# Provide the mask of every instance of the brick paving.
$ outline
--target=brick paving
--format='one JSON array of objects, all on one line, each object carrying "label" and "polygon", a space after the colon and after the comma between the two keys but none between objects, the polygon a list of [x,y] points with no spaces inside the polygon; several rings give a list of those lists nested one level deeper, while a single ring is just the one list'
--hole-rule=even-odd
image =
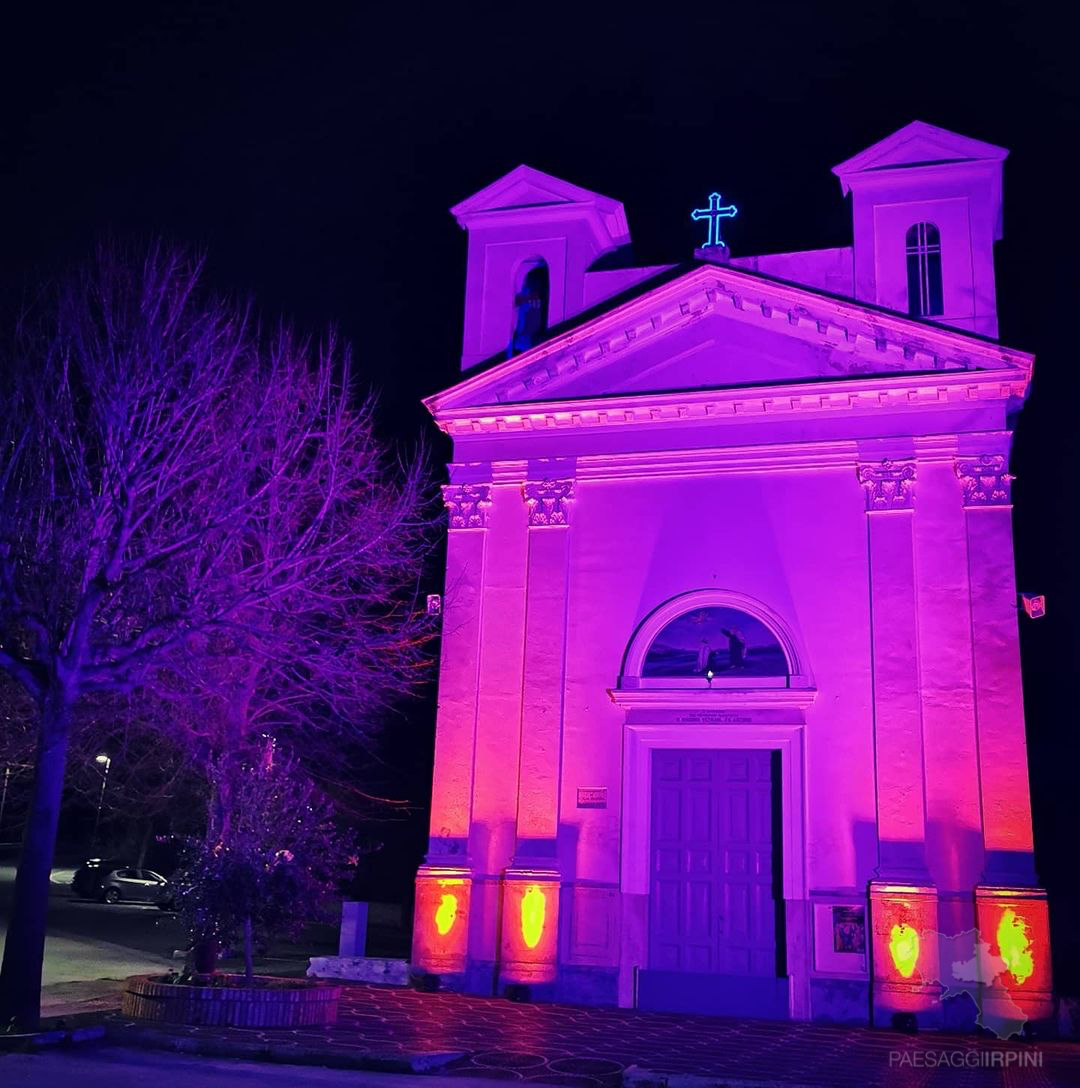
[{"label": "brick paving", "polygon": [[[641,1084],[640,1070],[672,1075],[691,1074],[724,1080],[836,1088],[1064,1088],[1080,1085],[1080,1045],[1068,1042],[1006,1043],[970,1036],[928,1033],[910,1037],[892,1032],[804,1023],[755,1021],[639,1012],[607,1008],[515,1003],[506,1000],[355,984],[346,987],[338,1024],[331,1028],[294,1030],[167,1028],[187,1050],[205,1043],[262,1042],[286,1051],[290,1046],[341,1055],[351,1051],[387,1056],[458,1052],[464,1055],[438,1067],[439,1075],[463,1075],[508,1081],[539,1082],[577,1088],[620,1088],[624,1081]],[[994,1053],[1041,1056],[1041,1067],[975,1067],[964,1064]]]}]

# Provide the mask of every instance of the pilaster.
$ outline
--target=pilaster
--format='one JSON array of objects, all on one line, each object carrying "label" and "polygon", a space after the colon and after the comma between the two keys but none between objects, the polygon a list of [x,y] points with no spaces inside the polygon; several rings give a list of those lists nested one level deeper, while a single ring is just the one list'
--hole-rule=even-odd
[{"label": "pilaster", "polygon": [[971,599],[971,616],[983,834],[986,857],[985,884],[1029,886],[1037,882],[1034,867],[1030,794],[1023,710],[1011,515],[1011,482],[1005,453],[990,453],[956,459],[955,471],[963,492]]},{"label": "pilaster", "polygon": [[473,872],[466,991],[490,995],[494,991],[496,966],[500,958],[500,917],[502,909],[502,877],[515,852],[518,766],[520,742],[527,549],[528,545],[526,509],[520,496],[520,482],[494,481],[488,522],[482,605],[484,619],[480,645],[469,856]]},{"label": "pilaster", "polygon": [[459,985],[464,973],[472,873],[468,852],[472,797],[475,731],[487,518],[491,488],[489,484],[446,485],[443,490],[449,525],[432,801],[427,857],[417,874],[412,957],[413,967],[445,978],[448,985]]},{"label": "pilaster", "polygon": [[980,881],[984,868],[970,612],[970,598],[965,520],[951,456],[919,461],[918,510],[914,520],[916,582],[919,619],[919,678],[925,766],[927,866],[939,894],[939,921],[943,932],[963,932],[975,925],[971,888]]},{"label": "pilaster", "polygon": [[871,615],[874,735],[879,860],[878,873],[882,880],[926,883],[927,877],[925,850],[925,793],[922,726],[919,687],[913,524],[917,470],[914,460],[885,460],[859,463],[857,476],[864,489],[867,513]]},{"label": "pilaster", "polygon": [[528,541],[524,668],[516,859],[531,863],[554,856],[553,848],[558,826],[560,757],[565,658],[569,531],[570,513],[574,490],[574,480],[548,480],[523,485],[523,497],[528,510]]},{"label": "pilaster", "polygon": [[491,503],[491,484],[446,485],[442,490],[449,523],[434,769],[428,864],[444,865],[453,860],[465,862],[470,826],[474,743],[482,614],[482,598],[488,509]]},{"label": "pilaster", "polygon": [[521,491],[528,512],[528,537],[524,655],[515,856],[504,875],[500,983],[530,986],[535,997],[537,988],[553,985],[556,971],[560,876],[557,852],[565,660],[570,511],[575,489],[572,478],[525,483]]}]

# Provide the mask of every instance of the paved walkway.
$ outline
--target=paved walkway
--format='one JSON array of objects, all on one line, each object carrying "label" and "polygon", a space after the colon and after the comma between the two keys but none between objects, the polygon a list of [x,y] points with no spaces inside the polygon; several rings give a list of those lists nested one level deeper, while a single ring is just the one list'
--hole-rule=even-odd
[{"label": "paved walkway", "polygon": [[[209,1058],[104,1046],[91,1048],[55,1049],[32,1053],[0,1054],[0,1083],[6,1088],[47,1088],[75,1084],[80,1088],[146,1088],[150,1084],[166,1088],[432,1088],[432,1079],[426,1076],[364,1071],[292,1067]],[[443,1083],[443,1088],[452,1083],[454,1088],[492,1088],[489,1080],[465,1080]]]},{"label": "paved walkway", "polygon": [[[563,1085],[569,1088],[619,1088],[620,1084],[662,1085],[666,1078],[642,1076],[642,1069],[658,1074],[692,1074],[715,1078],[717,1083],[795,1085],[819,1088],[927,1088],[1065,1088],[1080,1085],[1080,1045],[1064,1042],[1020,1044],[933,1033],[911,1036],[883,1031],[788,1022],[745,1021],[557,1005],[517,1004],[506,1000],[348,984],[338,1025],[332,1028],[289,1031],[194,1028],[168,1028],[178,1047],[197,1051],[203,1043],[221,1053],[223,1044],[269,1044],[281,1055],[292,1047],[346,1057],[349,1051],[385,1055],[441,1054],[431,1070],[444,1074]],[[118,1018],[109,1030],[113,1039],[136,1041]],[[1041,1065],[1021,1067],[1032,1055]]]}]

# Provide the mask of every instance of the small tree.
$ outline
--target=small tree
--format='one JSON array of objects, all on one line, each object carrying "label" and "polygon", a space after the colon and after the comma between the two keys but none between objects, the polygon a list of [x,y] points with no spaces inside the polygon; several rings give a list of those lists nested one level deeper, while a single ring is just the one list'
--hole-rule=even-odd
[{"label": "small tree", "polygon": [[212,971],[216,949],[242,938],[246,979],[252,980],[255,945],[267,946],[275,937],[295,937],[308,919],[319,917],[358,861],[353,845],[334,827],[332,806],[294,762],[275,763],[266,757],[259,765],[247,765],[241,775],[232,764],[226,773],[230,776],[229,841],[199,837],[186,839],[184,862],[172,880],[178,911],[192,939],[194,953],[207,952],[205,962],[192,964],[197,971]]},{"label": "small tree", "polygon": [[[370,410],[352,409],[348,360],[330,344],[315,352],[283,334],[267,342],[255,335],[245,312],[199,290],[199,262],[157,246],[140,258],[106,247],[79,273],[50,292],[18,329],[10,356],[0,367],[0,666],[31,697],[35,715],[35,780],[0,977],[0,1021],[29,1029],[37,1025],[48,888],[67,753],[78,706],[96,694],[153,689],[177,711],[156,719],[204,766],[242,754],[253,727],[327,749],[345,722],[361,736],[368,717],[421,676],[425,633],[406,590],[423,554],[422,473],[419,464],[389,466],[372,433]],[[245,725],[207,734],[198,723],[202,718]],[[192,677],[198,680],[197,696],[184,691]]]}]

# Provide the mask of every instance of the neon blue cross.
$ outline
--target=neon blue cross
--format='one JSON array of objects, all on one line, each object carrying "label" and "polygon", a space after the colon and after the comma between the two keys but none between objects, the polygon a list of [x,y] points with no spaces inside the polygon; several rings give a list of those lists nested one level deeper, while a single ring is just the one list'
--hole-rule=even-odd
[{"label": "neon blue cross", "polygon": [[725,218],[733,218],[739,210],[733,205],[720,207],[721,197],[719,193],[713,192],[709,197],[709,207],[705,209],[694,209],[691,214],[692,221],[704,219],[708,220],[708,235],[704,248],[725,245],[720,235],[720,219]]}]

